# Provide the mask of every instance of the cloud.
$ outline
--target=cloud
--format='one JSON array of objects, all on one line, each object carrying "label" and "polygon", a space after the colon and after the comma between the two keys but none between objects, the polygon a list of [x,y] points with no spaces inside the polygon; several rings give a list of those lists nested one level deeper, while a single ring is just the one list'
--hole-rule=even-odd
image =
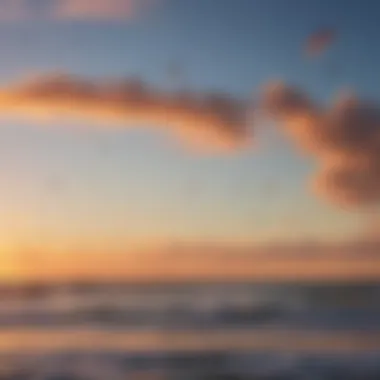
[{"label": "cloud", "polygon": [[348,207],[359,206],[370,206],[380,201],[380,109],[375,105],[365,101],[361,101],[351,94],[341,93],[328,109],[319,108],[304,94],[296,89],[278,83],[267,86],[263,95],[263,106],[269,115],[279,121],[279,125],[283,126],[296,143],[303,151],[314,155],[320,163],[320,169],[312,184],[314,191],[337,205]]},{"label": "cloud", "polygon": [[[48,117],[84,119],[90,121],[93,126],[130,128],[135,127],[153,127],[170,132],[185,143],[204,152],[231,151],[248,148],[252,145],[251,126],[247,117],[252,105],[247,102],[234,99],[224,94],[168,93],[155,89],[138,79],[129,79],[114,81],[93,81],[74,76],[59,74],[42,76],[0,89],[0,112],[35,117]],[[320,107],[299,90],[280,83],[269,83],[261,94],[261,105],[267,115],[278,120],[279,127],[284,128],[293,141],[306,153],[315,156],[319,164],[318,171],[311,184],[313,191],[339,207],[370,207],[380,202],[380,110],[376,105],[358,99],[350,93],[340,93],[329,107]]]},{"label": "cloud", "polygon": [[123,20],[134,18],[139,15],[141,11],[145,11],[146,9],[155,5],[159,0],[43,0],[39,1],[33,0],[0,0],[0,21],[16,21],[28,19],[37,20],[53,20],[57,21],[74,20],[81,21],[90,20],[94,21]]},{"label": "cloud", "polygon": [[59,19],[88,20],[88,19],[99,20],[108,20],[128,19],[134,17],[147,6],[153,5],[154,1],[152,0],[63,0],[59,1],[56,1],[56,5],[53,9],[53,16]]},{"label": "cloud", "polygon": [[307,40],[305,48],[305,53],[310,57],[314,57],[322,55],[330,46],[336,38],[336,33],[333,29],[329,28],[325,28],[317,31],[311,34]]},{"label": "cloud", "polygon": [[142,127],[147,126],[168,129],[185,142],[191,142],[194,147],[205,149],[220,149],[227,150],[240,148],[249,144],[250,140],[249,129],[245,119],[245,106],[232,98],[219,94],[166,93],[155,90],[138,79],[115,81],[94,82],[73,76],[56,74],[38,77],[0,90],[0,112],[21,115],[53,118],[57,116],[61,121],[64,117],[84,119],[108,128],[113,127],[129,128],[138,126]]}]

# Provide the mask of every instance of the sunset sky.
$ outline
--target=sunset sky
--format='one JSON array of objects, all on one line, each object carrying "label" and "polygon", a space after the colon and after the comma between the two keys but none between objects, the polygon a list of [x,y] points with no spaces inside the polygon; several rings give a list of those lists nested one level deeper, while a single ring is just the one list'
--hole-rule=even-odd
[{"label": "sunset sky", "polygon": [[[212,140],[200,151],[184,144],[170,128],[161,128],[157,110],[165,94],[182,89],[195,94],[224,93],[245,104],[257,104],[262,88],[275,79],[299,88],[318,105],[327,106],[341,90],[349,89],[362,99],[380,103],[380,88],[377,74],[380,63],[379,27],[380,5],[376,0],[155,0],[0,0],[0,158],[1,185],[0,190],[0,250],[4,253],[0,277],[10,277],[32,272],[53,277],[61,272],[74,275],[73,268],[81,267],[79,276],[98,265],[103,272],[106,258],[124,255],[123,264],[109,265],[109,274],[124,265],[126,273],[139,273],[141,265],[133,269],[130,256],[140,251],[164,254],[176,251],[177,246],[188,246],[202,252],[223,250],[226,245],[229,252],[252,246],[298,244],[342,244],[362,237],[369,218],[368,205],[347,210],[310,190],[310,182],[317,171],[320,161],[295,149],[295,143],[266,120],[256,120],[251,144],[238,144],[242,131],[225,135],[229,145],[227,151],[214,151]],[[50,112],[63,107],[61,93],[41,99],[37,96],[38,82],[52,73],[63,73],[98,84],[137,77],[160,93],[149,111],[146,128],[140,128],[109,99],[99,102],[80,93],[71,105],[78,114],[44,120],[36,116],[35,107]],[[306,57],[303,50],[307,37],[322,27],[333,27],[338,36],[323,54],[314,58]],[[187,106],[172,115],[190,123],[197,117],[201,128],[208,121]],[[225,127],[214,121],[217,134]],[[120,118],[114,128],[109,116]],[[62,260],[69,262],[67,269],[59,268]],[[172,68],[178,64],[177,78]],[[218,143],[225,137],[218,135]],[[369,208],[375,209],[376,200]]]}]

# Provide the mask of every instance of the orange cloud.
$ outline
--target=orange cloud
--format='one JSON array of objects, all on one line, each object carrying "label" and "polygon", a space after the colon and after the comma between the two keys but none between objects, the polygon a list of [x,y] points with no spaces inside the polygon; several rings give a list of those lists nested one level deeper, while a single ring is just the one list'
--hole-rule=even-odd
[{"label": "orange cloud", "polygon": [[375,105],[365,101],[361,101],[349,94],[341,94],[329,109],[322,109],[318,107],[305,95],[298,90],[279,83],[268,87],[264,93],[263,98],[264,107],[268,113],[279,121],[289,134],[303,150],[314,155],[320,162],[321,170],[312,185],[317,194],[324,196],[335,204],[346,207],[359,206],[370,206],[380,201],[380,109]]},{"label": "orange cloud", "polygon": [[31,117],[35,116],[80,118],[89,120],[107,127],[118,126],[125,128],[136,126],[167,128],[185,141],[190,142],[203,149],[234,149],[247,145],[250,139],[248,126],[245,119],[245,109],[244,105],[227,96],[219,94],[165,93],[151,88],[141,81],[137,80],[127,80],[111,82],[93,82],[67,75],[53,75],[40,77],[28,82],[6,88],[0,89],[0,111],[4,113],[11,113]]}]

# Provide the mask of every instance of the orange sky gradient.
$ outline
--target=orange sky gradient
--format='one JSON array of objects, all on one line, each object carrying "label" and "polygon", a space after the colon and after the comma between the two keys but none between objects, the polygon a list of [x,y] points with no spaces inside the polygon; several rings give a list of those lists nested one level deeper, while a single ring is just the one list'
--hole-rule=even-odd
[{"label": "orange sky gradient", "polygon": [[209,246],[189,247],[184,249],[160,246],[138,249],[126,253],[84,252],[75,253],[67,252],[38,253],[37,251],[3,253],[1,257],[0,280],[17,282],[24,281],[60,282],[71,281],[177,281],[212,281],[216,280],[239,281],[302,281],[306,280],[327,281],[331,280],[344,281],[377,280],[380,275],[380,256],[376,255],[377,245],[364,252],[359,243],[356,248],[351,249],[346,245],[311,247],[309,253],[307,246],[245,247],[214,248]]},{"label": "orange sky gradient", "polygon": [[[371,75],[377,70],[376,47],[361,51],[372,38],[368,31],[377,27],[378,18],[374,18],[367,29],[356,30],[358,9],[351,11],[353,25],[340,25],[341,8],[329,12],[340,37],[328,29],[310,39],[310,27],[320,24],[319,15],[300,3],[295,11],[279,2],[263,1],[259,8],[253,0],[234,2],[142,0],[0,0],[0,43],[3,49],[0,76],[0,211],[0,282],[118,281],[232,280],[277,281],[378,280],[380,276],[380,233],[377,208],[380,202],[380,93]],[[33,71],[43,75],[16,82],[22,75]],[[352,96],[340,91],[348,84],[353,86]],[[340,38],[348,40],[338,50]],[[305,61],[305,43],[310,56]],[[322,64],[310,63],[318,58]]]}]

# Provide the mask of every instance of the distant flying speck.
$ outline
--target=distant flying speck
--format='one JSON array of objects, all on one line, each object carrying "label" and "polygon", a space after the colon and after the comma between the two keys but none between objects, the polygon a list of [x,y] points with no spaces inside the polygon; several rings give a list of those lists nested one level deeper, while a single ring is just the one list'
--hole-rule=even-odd
[{"label": "distant flying speck", "polygon": [[306,49],[305,47],[306,54],[310,57],[314,57],[319,56],[325,52],[328,48],[334,41],[336,37],[336,33],[333,29],[329,28],[324,28],[326,29],[321,29],[317,31],[310,35],[306,43]]}]

